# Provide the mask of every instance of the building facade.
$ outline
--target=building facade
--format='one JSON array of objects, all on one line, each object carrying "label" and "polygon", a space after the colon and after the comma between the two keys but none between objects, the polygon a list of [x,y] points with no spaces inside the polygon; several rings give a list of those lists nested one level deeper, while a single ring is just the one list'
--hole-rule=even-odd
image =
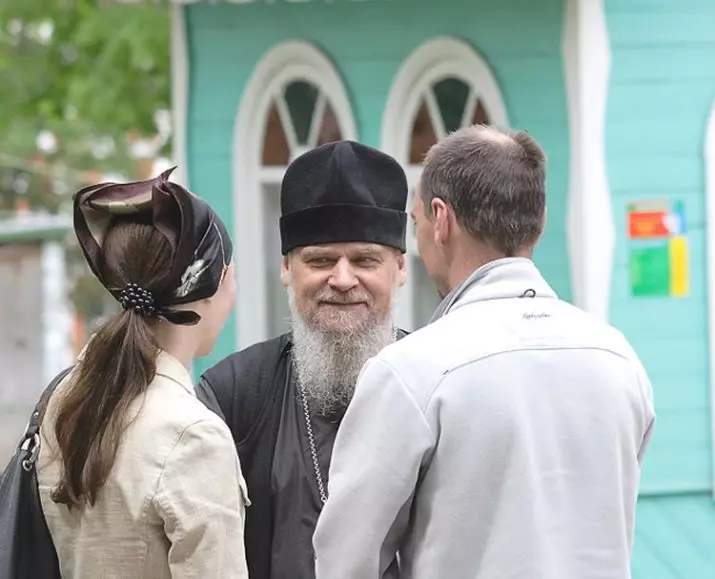
[{"label": "building facade", "polygon": [[3,369],[0,391],[0,465],[5,465],[20,438],[34,406],[45,387],[57,373],[71,363],[73,356],[71,340],[71,313],[69,304],[64,239],[71,231],[71,218],[62,216],[36,215],[22,215],[0,220],[0,365]]},{"label": "building facade", "polygon": [[[289,161],[312,146],[340,138],[356,139],[389,152],[403,164],[413,185],[419,176],[421,159],[428,147],[447,132],[475,121],[526,129],[543,145],[549,158],[547,229],[534,259],[558,294],[624,330],[643,360],[654,384],[659,421],[644,469],[635,550],[635,579],[715,578],[714,437],[715,361],[715,235],[707,225],[715,223],[715,76],[715,4],[710,0],[393,0],[252,0],[214,2],[186,0],[173,5],[173,62],[176,159],[181,171],[179,178],[214,205],[234,231],[239,291],[238,307],[213,354],[199,363],[198,372],[236,349],[277,334],[287,328],[287,299],[278,279],[280,260],[278,224],[280,180]],[[400,323],[410,330],[425,323],[438,299],[418,259],[410,231],[409,247],[410,281],[400,296]]]}]

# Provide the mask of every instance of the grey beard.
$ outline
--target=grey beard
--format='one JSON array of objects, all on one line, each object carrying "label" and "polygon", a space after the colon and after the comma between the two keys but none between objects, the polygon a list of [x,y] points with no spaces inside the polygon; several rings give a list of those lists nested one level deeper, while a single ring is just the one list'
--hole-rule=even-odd
[{"label": "grey beard", "polygon": [[357,331],[330,332],[310,326],[299,312],[294,300],[293,292],[289,289],[289,300],[293,337],[293,358],[299,384],[305,391],[311,410],[321,415],[326,416],[345,410],[352,398],[357,380],[361,370],[366,361],[395,340],[396,334],[395,326],[391,316],[387,316],[385,320],[371,323]]}]

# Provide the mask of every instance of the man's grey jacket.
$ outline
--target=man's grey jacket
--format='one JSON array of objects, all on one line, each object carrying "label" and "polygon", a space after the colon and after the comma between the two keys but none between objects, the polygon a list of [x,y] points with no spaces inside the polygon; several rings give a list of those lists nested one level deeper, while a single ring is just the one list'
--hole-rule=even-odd
[{"label": "man's grey jacket", "polygon": [[400,549],[401,579],[628,579],[641,461],[655,420],[652,389],[642,365],[621,332],[558,298],[530,260],[514,258],[496,261],[480,269],[445,301],[438,320],[388,347],[366,365],[336,439],[329,479],[329,499],[319,520],[314,538],[317,579],[379,579]]}]

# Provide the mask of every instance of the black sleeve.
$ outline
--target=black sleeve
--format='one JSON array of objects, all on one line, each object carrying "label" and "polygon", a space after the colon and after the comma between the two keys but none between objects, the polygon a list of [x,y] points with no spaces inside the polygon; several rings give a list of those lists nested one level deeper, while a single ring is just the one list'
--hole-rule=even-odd
[{"label": "black sleeve", "polygon": [[223,421],[228,423],[224,409],[218,399],[211,385],[203,375],[196,387],[196,392],[197,398],[207,406],[211,410],[219,416]]},{"label": "black sleeve", "polygon": [[249,436],[264,407],[272,385],[279,358],[284,347],[287,342],[286,337],[281,337],[257,344],[229,356],[205,372],[202,376],[197,387],[197,396],[211,409],[224,419],[232,433],[236,445],[243,443]]}]

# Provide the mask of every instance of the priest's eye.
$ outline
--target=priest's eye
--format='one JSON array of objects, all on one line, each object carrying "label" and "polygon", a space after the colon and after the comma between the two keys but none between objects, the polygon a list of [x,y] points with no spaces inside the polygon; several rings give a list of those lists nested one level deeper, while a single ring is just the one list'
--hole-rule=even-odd
[{"label": "priest's eye", "polygon": [[313,267],[319,268],[333,266],[334,260],[327,258],[314,258],[310,259],[308,263]]},{"label": "priest's eye", "polygon": [[374,257],[363,257],[358,259],[355,263],[360,267],[373,267],[379,265],[380,260]]}]

